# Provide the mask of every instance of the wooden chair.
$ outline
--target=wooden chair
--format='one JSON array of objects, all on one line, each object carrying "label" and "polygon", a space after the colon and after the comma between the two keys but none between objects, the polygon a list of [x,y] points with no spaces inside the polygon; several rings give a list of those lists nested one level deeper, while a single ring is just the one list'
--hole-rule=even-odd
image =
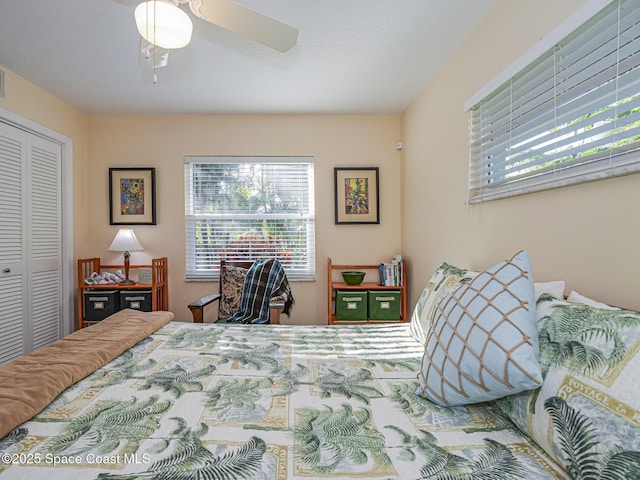
[{"label": "wooden chair", "polygon": [[[219,293],[205,296],[189,304],[188,307],[192,314],[194,323],[204,323],[204,308],[210,304],[221,299],[224,289],[224,277],[223,273],[225,266],[238,267],[248,269],[253,265],[253,261],[240,261],[220,260],[220,270]],[[284,301],[274,299],[270,301],[269,308],[269,324],[279,324],[281,315],[284,309]]]}]

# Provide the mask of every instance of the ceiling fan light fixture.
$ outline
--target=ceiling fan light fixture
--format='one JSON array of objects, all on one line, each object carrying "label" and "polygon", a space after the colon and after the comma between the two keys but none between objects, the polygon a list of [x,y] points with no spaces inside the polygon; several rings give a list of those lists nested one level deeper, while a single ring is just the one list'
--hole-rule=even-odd
[{"label": "ceiling fan light fixture", "polygon": [[178,7],[172,4],[156,0],[151,0],[142,3],[137,6],[134,13],[137,28],[141,36],[147,41],[159,47],[167,49],[175,49],[184,47],[190,43],[193,27],[190,17]]}]

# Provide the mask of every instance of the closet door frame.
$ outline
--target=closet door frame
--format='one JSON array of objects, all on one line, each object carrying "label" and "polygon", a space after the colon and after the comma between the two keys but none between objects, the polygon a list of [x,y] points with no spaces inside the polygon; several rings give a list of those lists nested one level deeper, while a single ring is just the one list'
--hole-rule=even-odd
[{"label": "closet door frame", "polygon": [[28,119],[24,118],[0,107],[0,121],[7,124],[52,141],[61,146],[61,219],[62,257],[61,261],[62,271],[62,297],[61,302],[62,314],[61,336],[65,336],[75,330],[74,313],[74,290],[73,231],[73,144],[72,139]]}]

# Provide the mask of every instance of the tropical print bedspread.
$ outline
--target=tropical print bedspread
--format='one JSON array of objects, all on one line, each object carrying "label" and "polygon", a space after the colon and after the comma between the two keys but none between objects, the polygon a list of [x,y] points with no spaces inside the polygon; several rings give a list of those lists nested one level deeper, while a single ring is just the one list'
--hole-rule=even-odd
[{"label": "tropical print bedspread", "polygon": [[47,479],[284,479],[361,478],[398,479],[526,479],[567,478],[550,458],[509,422],[486,405],[440,408],[415,394],[423,347],[410,337],[408,324],[329,326],[241,325],[195,324],[172,322],[64,392],[46,410],[0,440],[0,476],[4,478]]}]

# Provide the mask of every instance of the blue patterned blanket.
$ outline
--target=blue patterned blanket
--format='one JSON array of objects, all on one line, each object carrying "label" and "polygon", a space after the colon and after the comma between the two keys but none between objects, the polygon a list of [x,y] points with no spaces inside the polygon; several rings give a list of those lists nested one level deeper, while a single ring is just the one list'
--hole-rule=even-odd
[{"label": "blue patterned blanket", "polygon": [[266,260],[256,260],[247,273],[244,283],[241,302],[239,311],[227,319],[227,322],[263,324],[269,323],[269,303],[272,298],[278,298],[283,300],[285,304],[283,313],[289,315],[294,302],[290,286],[282,265],[277,259],[268,259]]}]

